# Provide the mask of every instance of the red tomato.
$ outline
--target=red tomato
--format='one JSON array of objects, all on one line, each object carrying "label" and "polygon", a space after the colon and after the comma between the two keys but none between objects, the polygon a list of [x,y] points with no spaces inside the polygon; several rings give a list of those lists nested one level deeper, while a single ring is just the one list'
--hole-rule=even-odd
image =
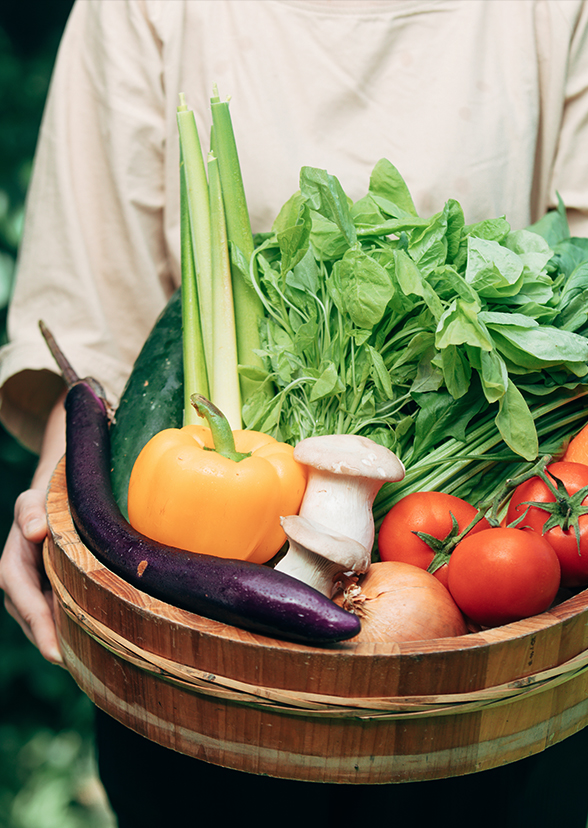
[{"label": "red tomato", "polygon": [[[516,488],[512,496],[507,513],[507,523],[512,523],[528,510],[525,518],[518,526],[532,529],[536,533],[542,534],[555,550],[561,564],[561,582],[563,586],[570,587],[586,586],[588,582],[588,514],[578,516],[579,534],[579,547],[575,529],[571,525],[567,530],[558,525],[544,532],[544,526],[551,513],[539,507],[528,507],[525,502],[555,503],[556,499],[547,486],[539,477],[533,477]],[[555,476],[562,481],[569,495],[573,495],[588,484],[588,465],[573,462],[561,461],[550,464],[546,470],[551,477]],[[582,505],[588,505],[588,496],[582,500]]]},{"label": "red tomato", "polygon": [[[478,511],[474,506],[455,496],[438,492],[425,491],[408,494],[392,507],[383,520],[378,537],[378,546],[380,557],[383,561],[399,561],[415,565],[426,570],[433,559],[435,553],[431,547],[414,533],[422,532],[441,540],[446,539],[452,529],[452,514],[456,519],[460,533],[471,523]],[[433,573],[447,587],[447,562]],[[474,528],[470,534],[489,528],[488,523],[484,517]]]},{"label": "red tomato", "polygon": [[558,558],[550,544],[540,535],[530,531],[511,528],[496,527],[466,537],[455,549],[448,564],[448,587],[455,601],[465,615],[484,627],[498,626],[543,612],[551,605],[560,586],[560,568]]}]

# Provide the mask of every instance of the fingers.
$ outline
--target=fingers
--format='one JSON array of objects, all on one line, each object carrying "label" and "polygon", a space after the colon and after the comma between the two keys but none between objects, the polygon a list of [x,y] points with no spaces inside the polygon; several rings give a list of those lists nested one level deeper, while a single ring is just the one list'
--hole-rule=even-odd
[{"label": "fingers", "polygon": [[47,533],[47,525],[45,516],[44,491],[30,490],[21,494],[15,503],[15,520],[9,534],[0,562],[0,587],[5,593],[5,605],[8,612],[19,624],[29,639],[35,644],[46,659],[54,663],[61,664],[63,660],[59,649],[53,615],[52,595],[45,575],[42,558],[42,543]]},{"label": "fingers", "polygon": [[48,530],[45,508],[45,494],[42,490],[27,490],[20,494],[15,503],[15,521],[21,529],[24,538],[34,544],[41,544],[46,536]]}]

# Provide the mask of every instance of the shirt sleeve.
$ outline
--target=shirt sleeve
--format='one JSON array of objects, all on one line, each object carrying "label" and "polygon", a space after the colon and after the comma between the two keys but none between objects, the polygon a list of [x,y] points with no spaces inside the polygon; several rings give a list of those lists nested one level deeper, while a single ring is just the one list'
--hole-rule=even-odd
[{"label": "shirt sleeve", "polygon": [[[556,206],[558,192],[567,208],[571,233],[577,236],[588,236],[588,155],[585,150],[588,145],[588,4],[582,2],[575,20],[571,36],[561,124],[559,134],[550,190],[550,206]],[[562,16],[566,15],[569,4],[555,4],[557,13]]]},{"label": "shirt sleeve", "polygon": [[161,45],[140,0],[119,0],[115,3],[96,0],[76,0],[60,46],[43,119],[27,201],[24,233],[18,261],[16,282],[8,317],[8,343],[0,353],[0,417],[8,429],[29,448],[38,452],[46,418],[62,386],[57,369],[37,326],[42,318],[80,377],[92,375],[103,385],[110,400],[115,404],[142,343],[178,280],[178,262],[166,245],[164,230],[164,163],[165,135]]}]

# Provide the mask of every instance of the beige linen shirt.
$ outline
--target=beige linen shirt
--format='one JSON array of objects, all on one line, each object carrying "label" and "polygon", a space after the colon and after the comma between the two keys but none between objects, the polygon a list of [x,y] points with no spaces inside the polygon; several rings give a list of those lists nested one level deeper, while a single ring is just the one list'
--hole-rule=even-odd
[{"label": "beige linen shirt", "polygon": [[217,83],[221,97],[231,96],[231,110],[254,230],[268,230],[281,205],[297,189],[299,169],[305,164],[329,170],[354,200],[367,192],[370,171],[381,157],[389,158],[405,178],[421,215],[432,215],[451,197],[461,202],[468,222],[503,215],[518,229],[542,216],[560,193],[569,210],[574,233],[587,234],[588,224],[588,7],[579,0],[77,0],[61,44],[40,134],[9,321],[9,343],[0,353],[0,418],[20,440],[38,450],[46,415],[59,389],[55,366],[38,332],[38,319],[43,318],[80,375],[95,375],[115,403],[148,331],[179,279],[178,143],[175,113],[180,91],[194,110],[203,145],[208,148],[210,94]]}]

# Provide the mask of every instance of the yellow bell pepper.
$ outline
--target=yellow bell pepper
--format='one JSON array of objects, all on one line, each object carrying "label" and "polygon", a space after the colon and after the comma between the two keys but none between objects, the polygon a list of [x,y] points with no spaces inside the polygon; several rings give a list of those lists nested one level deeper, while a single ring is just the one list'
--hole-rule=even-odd
[{"label": "yellow bell pepper", "polygon": [[157,433],[144,447],[134,465],[130,479],[128,497],[129,521],[134,528],[156,541],[195,552],[264,563],[279,551],[286,539],[280,524],[280,517],[298,513],[306,485],[306,467],[294,461],[292,447],[263,433],[245,430],[231,431],[229,424],[218,409],[199,395],[193,395],[192,402],[199,414],[207,418],[210,426],[189,425],[179,429],[170,428]]}]

